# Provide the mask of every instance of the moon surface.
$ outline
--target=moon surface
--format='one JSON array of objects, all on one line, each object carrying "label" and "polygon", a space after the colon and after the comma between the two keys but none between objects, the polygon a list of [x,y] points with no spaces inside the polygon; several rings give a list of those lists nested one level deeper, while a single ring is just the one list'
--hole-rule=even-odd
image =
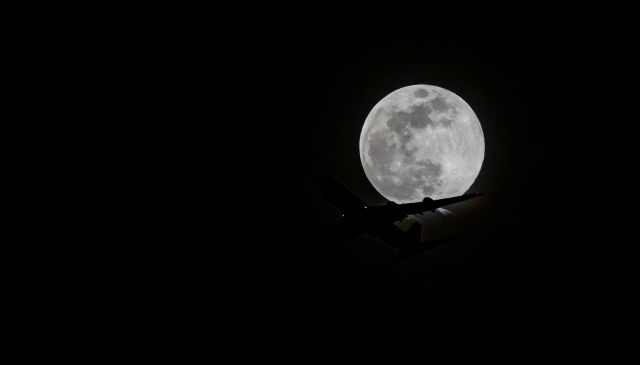
[{"label": "moon surface", "polygon": [[421,201],[425,197],[440,199],[464,194],[471,186],[479,174],[483,162],[485,149],[484,136],[479,120],[471,108],[462,98],[450,91],[440,87],[429,85],[412,85],[394,91],[386,96],[376,104],[367,117],[363,126],[359,143],[361,163],[368,178],[377,191],[389,200],[401,203]]}]

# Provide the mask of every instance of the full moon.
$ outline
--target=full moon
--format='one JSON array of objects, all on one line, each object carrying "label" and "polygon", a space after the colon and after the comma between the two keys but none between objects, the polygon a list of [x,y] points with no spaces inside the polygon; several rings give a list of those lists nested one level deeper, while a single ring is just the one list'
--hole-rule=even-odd
[{"label": "full moon", "polygon": [[479,174],[483,162],[485,149],[483,132],[479,120],[471,108],[462,98],[450,91],[440,87],[429,85],[412,85],[393,91],[377,103],[368,115],[362,128],[359,145],[361,162],[367,177],[379,193],[389,200],[401,203],[421,201],[425,197],[438,199],[462,195],[469,189]]}]

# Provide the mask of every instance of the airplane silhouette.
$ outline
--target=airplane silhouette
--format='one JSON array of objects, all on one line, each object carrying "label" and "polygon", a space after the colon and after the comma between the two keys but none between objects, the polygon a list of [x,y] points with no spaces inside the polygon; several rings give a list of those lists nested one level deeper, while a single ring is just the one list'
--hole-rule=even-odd
[{"label": "airplane silhouette", "polygon": [[414,224],[405,232],[393,223],[415,214],[419,214],[429,211],[435,212],[437,208],[468,200],[483,195],[482,193],[471,193],[460,196],[436,200],[426,197],[420,202],[401,204],[389,201],[385,205],[377,206],[369,206],[363,202],[334,178],[330,177],[320,177],[316,182],[320,191],[329,202],[340,211],[340,220],[337,227],[340,233],[348,237],[356,237],[366,233],[377,237],[399,250],[396,260],[405,259],[413,255],[422,255],[425,251],[449,242],[451,239],[439,239],[420,242],[420,224]]}]

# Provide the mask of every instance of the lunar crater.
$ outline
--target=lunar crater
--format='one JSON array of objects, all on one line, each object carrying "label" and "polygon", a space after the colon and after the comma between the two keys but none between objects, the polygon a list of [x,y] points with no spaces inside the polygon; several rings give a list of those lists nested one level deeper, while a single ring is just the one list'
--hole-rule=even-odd
[{"label": "lunar crater", "polygon": [[425,98],[429,96],[429,92],[427,90],[423,89],[419,89],[415,91],[414,92],[414,96],[418,98]]},{"label": "lunar crater", "polygon": [[450,108],[449,104],[443,97],[439,96],[435,98],[430,102],[430,104],[434,110],[441,112],[445,112],[449,110]]},{"label": "lunar crater", "polygon": [[431,108],[426,104],[420,104],[415,106],[410,114],[410,123],[411,127],[416,128],[424,128],[428,125],[433,123],[433,121],[429,115],[431,112]]}]

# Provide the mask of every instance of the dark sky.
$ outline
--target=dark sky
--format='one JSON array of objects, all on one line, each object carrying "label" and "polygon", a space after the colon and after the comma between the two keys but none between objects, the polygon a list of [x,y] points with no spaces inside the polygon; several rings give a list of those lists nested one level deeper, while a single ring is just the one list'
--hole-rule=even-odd
[{"label": "dark sky", "polygon": [[[634,209],[633,154],[635,79],[634,58],[622,31],[509,32],[504,29],[484,37],[468,29],[437,37],[380,35],[361,30],[355,33],[303,22],[258,24],[243,31],[195,18],[194,13],[112,17],[100,7],[85,17],[65,23],[53,9],[31,9],[9,33],[12,52],[3,86],[9,111],[2,125],[4,182],[3,286],[12,307],[10,347],[26,359],[45,353],[117,360],[131,353],[161,359],[171,356],[216,359],[223,347],[237,356],[280,363],[386,362],[391,363],[492,360],[513,363],[538,363],[544,359],[606,358],[619,354],[619,333],[627,317],[620,318],[631,239],[622,238]],[[360,240],[341,245],[327,233],[334,215],[312,184],[316,176],[334,175],[370,204],[385,202],[367,181],[357,155],[360,129],[372,106],[384,96],[403,86],[422,83],[437,85],[455,92],[471,105],[482,123],[486,147],[484,166],[472,189],[487,193],[446,227],[456,241],[423,257],[396,264],[391,260],[392,251],[379,242]]]}]

